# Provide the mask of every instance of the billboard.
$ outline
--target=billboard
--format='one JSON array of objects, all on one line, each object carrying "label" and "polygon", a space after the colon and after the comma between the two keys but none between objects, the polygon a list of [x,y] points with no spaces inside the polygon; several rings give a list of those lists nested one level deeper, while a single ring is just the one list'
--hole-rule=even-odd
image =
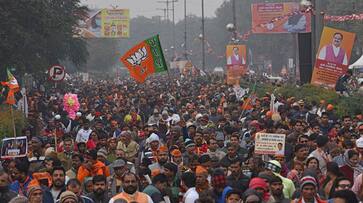
[{"label": "billboard", "polygon": [[246,51],[247,49],[246,45],[227,45],[226,50],[226,54],[227,74],[227,83],[232,85],[235,84],[239,84],[240,77],[244,75],[246,73],[247,69],[247,55]]},{"label": "billboard", "polygon": [[90,13],[90,17],[84,22],[80,26],[80,35],[85,38],[128,38],[130,35],[130,24],[129,9],[100,9],[102,10],[97,10]]},{"label": "billboard", "polygon": [[251,5],[252,19],[252,32],[255,33],[302,33],[311,32],[311,17],[310,13],[305,13],[300,11],[300,7],[299,3],[295,2],[286,2],[284,3],[255,3]]},{"label": "billboard", "polygon": [[337,79],[348,70],[348,65],[351,53],[355,38],[355,34],[341,30],[336,29],[328,27],[324,27],[321,37],[320,42],[319,48],[317,54],[314,68],[311,82],[312,84],[326,87],[330,88],[334,88],[336,83]]}]

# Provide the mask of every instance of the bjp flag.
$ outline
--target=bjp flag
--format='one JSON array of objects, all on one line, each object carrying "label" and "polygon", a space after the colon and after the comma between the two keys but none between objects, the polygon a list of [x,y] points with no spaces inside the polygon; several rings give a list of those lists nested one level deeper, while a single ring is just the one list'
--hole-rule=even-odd
[{"label": "bjp flag", "polygon": [[119,59],[126,67],[130,71],[130,76],[134,78],[138,83],[143,83],[149,75],[160,72],[167,71],[167,66],[165,60],[160,43],[159,35],[157,35],[143,41],[132,48],[125,54]]},{"label": "bjp flag", "polygon": [[6,102],[7,103],[11,105],[12,105],[16,103],[15,97],[15,93],[20,90],[19,85],[16,79],[8,69],[7,70],[7,80],[6,82],[2,82],[0,83],[4,86],[7,86],[9,89],[7,97]]}]

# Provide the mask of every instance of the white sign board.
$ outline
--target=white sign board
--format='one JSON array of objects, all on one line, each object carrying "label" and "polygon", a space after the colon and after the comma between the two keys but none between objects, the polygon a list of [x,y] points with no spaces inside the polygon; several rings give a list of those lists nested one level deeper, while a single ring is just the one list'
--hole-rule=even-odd
[{"label": "white sign board", "polygon": [[258,154],[280,155],[284,155],[285,143],[285,139],[286,135],[284,134],[264,133],[257,133],[255,139],[255,153]]}]

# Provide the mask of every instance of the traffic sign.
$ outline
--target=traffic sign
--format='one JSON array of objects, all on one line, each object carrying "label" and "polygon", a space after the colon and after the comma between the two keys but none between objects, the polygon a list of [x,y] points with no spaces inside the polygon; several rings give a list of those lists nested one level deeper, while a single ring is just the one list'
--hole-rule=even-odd
[{"label": "traffic sign", "polygon": [[55,65],[51,67],[50,67],[48,71],[49,80],[56,81],[54,82],[59,82],[63,80],[64,79],[66,75],[65,68],[59,65]]}]

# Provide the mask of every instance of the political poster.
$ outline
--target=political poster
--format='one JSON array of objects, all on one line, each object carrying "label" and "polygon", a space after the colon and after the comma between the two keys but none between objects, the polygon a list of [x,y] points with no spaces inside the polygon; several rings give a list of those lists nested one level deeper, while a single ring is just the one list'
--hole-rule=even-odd
[{"label": "political poster", "polygon": [[101,12],[101,33],[102,37],[109,38],[128,38],[129,36],[129,10],[127,9],[103,9]]},{"label": "political poster", "polygon": [[337,79],[348,70],[348,66],[355,38],[355,34],[341,30],[328,27],[324,27],[320,41],[319,48],[317,54],[311,82],[314,85],[321,86],[333,89],[335,86]]},{"label": "political poster", "polygon": [[247,52],[246,53],[247,48],[246,45],[227,45],[226,50],[226,54],[227,74],[227,83],[231,85],[238,85],[239,83],[240,77],[247,73],[247,68],[247,58],[246,60]]},{"label": "political poster", "polygon": [[85,38],[127,38],[130,36],[129,32],[130,28],[129,9],[101,9],[97,10],[90,11],[88,19],[80,23],[79,35]]},{"label": "political poster", "polygon": [[282,3],[255,3],[251,5],[252,19],[252,32],[255,33],[304,33],[311,32],[311,17],[310,13],[301,12],[299,3],[295,2],[288,2]]},{"label": "political poster", "polygon": [[25,157],[27,154],[28,150],[28,146],[27,137],[23,136],[25,137],[17,137],[9,138],[5,138],[2,140],[1,157],[2,158],[6,158]]},{"label": "political poster", "polygon": [[285,134],[264,133],[256,133],[255,140],[255,153],[258,154],[278,155],[282,155],[284,154],[285,144]]}]

